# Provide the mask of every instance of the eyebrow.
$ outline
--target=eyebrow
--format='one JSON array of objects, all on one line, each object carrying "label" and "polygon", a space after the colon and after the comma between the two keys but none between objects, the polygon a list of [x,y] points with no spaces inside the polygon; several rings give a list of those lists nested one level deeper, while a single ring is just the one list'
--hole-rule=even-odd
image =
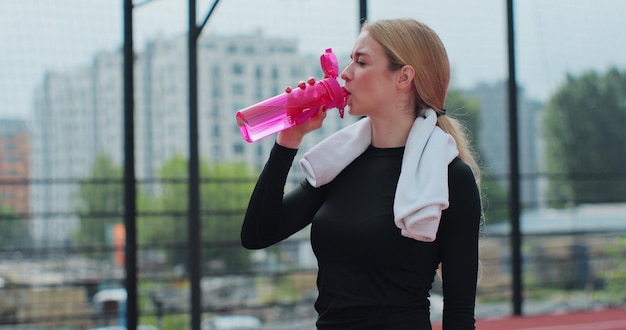
[{"label": "eyebrow", "polygon": [[[359,57],[368,56],[370,55],[366,52],[362,51],[358,51],[353,54],[357,56],[355,57]],[[353,55],[351,53],[350,58],[353,59]]]}]

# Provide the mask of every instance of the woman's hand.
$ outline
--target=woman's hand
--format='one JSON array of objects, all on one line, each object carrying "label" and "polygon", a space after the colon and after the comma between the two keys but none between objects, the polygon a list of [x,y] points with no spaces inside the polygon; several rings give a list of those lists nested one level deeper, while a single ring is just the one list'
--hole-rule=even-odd
[{"label": "woman's hand", "polygon": [[[290,128],[279,132],[277,139],[278,144],[285,147],[295,149],[299,148],[303,138],[308,133],[321,127],[322,123],[326,116],[326,112],[327,108],[324,105],[319,108],[317,112],[304,122],[293,126]],[[316,81],[314,77],[310,77],[306,82],[300,81],[297,86],[304,91],[309,86],[315,85]],[[289,85],[285,89],[285,93],[291,93],[292,89]],[[294,116],[299,114],[293,114]]]},{"label": "woman's hand", "polygon": [[299,125],[296,125],[289,128],[278,133],[278,136],[276,142],[281,146],[293,149],[298,149],[305,135],[312,131],[320,128],[323,122],[326,117],[326,106],[321,106],[316,113],[310,119]]}]

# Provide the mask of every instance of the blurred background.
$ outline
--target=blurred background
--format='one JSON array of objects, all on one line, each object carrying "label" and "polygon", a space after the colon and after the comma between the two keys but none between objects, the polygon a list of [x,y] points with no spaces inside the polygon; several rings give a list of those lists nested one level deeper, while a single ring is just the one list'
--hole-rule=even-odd
[{"label": "blurred background", "polygon": [[[446,106],[449,114],[467,123],[484,172],[482,180],[486,213],[480,245],[482,267],[477,299],[476,318],[617,307],[626,305],[626,84],[626,8],[620,0],[518,0],[512,6],[512,15],[507,17],[507,1],[343,0],[224,0],[220,1],[2,0],[0,8],[0,329],[89,329],[133,325],[147,329],[315,329],[316,265],[306,230],[272,248],[251,252],[240,247],[239,230],[251,190],[275,140],[271,137],[247,144],[235,124],[235,111],[277,94],[311,76],[322,78],[318,56],[331,47],[345,67],[362,19],[412,17],[432,26],[446,45],[452,68],[452,81]],[[307,137],[301,151],[355,120],[332,112],[321,130]],[[435,280],[431,298],[435,323],[441,318],[440,284]],[[286,189],[302,180],[302,173],[294,166]],[[189,39],[190,13],[196,19]]]}]

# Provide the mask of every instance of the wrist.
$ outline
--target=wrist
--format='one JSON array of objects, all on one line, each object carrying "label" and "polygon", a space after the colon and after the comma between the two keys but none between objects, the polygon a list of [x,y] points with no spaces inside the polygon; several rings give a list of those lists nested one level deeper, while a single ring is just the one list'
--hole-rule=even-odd
[{"label": "wrist", "polygon": [[278,134],[276,141],[276,143],[284,147],[293,149],[297,149],[299,148],[303,138],[303,136],[297,136],[283,131]]}]

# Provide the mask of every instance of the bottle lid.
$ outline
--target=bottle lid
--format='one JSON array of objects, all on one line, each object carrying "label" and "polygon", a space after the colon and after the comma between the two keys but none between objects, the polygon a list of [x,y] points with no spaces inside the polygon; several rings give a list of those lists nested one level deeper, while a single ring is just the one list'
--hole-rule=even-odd
[{"label": "bottle lid", "polygon": [[324,73],[324,78],[330,78],[328,77],[334,78],[338,77],[339,68],[337,59],[335,55],[332,51],[332,48],[327,48],[325,53],[321,55],[320,60],[322,69]]}]

